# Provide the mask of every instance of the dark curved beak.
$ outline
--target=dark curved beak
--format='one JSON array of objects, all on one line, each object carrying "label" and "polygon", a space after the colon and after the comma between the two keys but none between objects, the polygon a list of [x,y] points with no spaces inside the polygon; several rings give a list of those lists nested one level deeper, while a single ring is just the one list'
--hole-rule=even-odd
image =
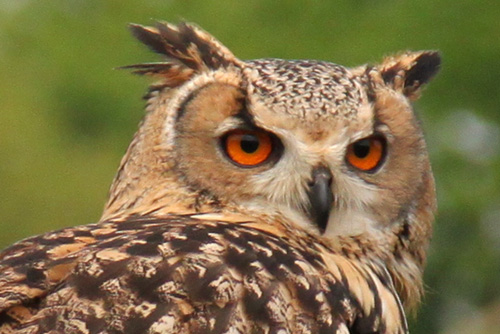
[{"label": "dark curved beak", "polygon": [[312,179],[309,183],[308,195],[310,203],[308,210],[309,215],[314,223],[315,222],[322,233],[325,231],[334,199],[331,187],[333,177],[330,170],[324,166],[318,166],[313,169],[312,175]]}]

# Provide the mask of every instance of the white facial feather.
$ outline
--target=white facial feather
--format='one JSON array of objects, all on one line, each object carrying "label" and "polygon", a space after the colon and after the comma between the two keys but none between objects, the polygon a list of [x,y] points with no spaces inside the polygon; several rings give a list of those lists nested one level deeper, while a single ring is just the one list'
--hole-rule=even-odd
[{"label": "white facial feather", "polygon": [[[372,117],[367,117],[368,111],[373,117],[371,109],[365,108],[363,114],[355,132],[345,127],[340,127],[321,140],[307,143],[306,133],[300,129],[290,130],[285,130],[275,127],[267,129],[279,137],[283,141],[284,151],[282,156],[274,167],[251,177],[252,188],[256,196],[261,197],[264,201],[251,201],[253,208],[257,202],[259,207],[264,206],[267,212],[279,211],[293,221],[302,226],[315,224],[303,213],[309,205],[309,200],[307,194],[307,185],[311,178],[311,174],[314,167],[320,164],[327,166],[331,169],[334,179],[332,189],[335,199],[335,204],[331,214],[325,236],[340,235],[356,235],[377,227],[376,223],[368,208],[375,204],[377,196],[377,187],[367,183],[353,172],[349,172],[345,164],[345,153],[348,145],[353,141],[371,134],[372,124]],[[245,205],[250,205],[248,201]]]}]

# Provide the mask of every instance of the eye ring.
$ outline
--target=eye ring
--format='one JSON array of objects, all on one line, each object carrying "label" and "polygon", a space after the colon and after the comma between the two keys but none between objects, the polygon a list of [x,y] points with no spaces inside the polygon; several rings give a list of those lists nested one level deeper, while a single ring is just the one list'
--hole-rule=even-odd
[{"label": "eye ring", "polygon": [[346,154],[346,160],[352,167],[365,172],[374,172],[381,166],[385,158],[386,152],[386,141],[384,137],[378,135],[374,135],[359,140],[349,145]]},{"label": "eye ring", "polygon": [[221,141],[222,148],[225,154],[231,162],[241,167],[257,167],[268,161],[276,150],[277,141],[273,135],[266,131],[260,130],[235,129],[228,132],[222,136]]}]

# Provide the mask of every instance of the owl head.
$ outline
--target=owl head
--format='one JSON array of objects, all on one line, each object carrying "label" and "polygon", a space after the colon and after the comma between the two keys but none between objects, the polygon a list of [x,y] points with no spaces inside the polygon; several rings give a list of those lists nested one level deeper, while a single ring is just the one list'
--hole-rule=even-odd
[{"label": "owl head", "polygon": [[[436,204],[434,183],[424,138],[411,104],[419,95],[421,89],[438,71],[441,59],[435,51],[408,52],[387,58],[377,65],[349,68],[323,61],[267,59],[244,61],[237,59],[229,50],[207,33],[192,25],[159,23],[156,27],[130,26],[134,35],[153,50],[167,58],[166,62],[128,66],[136,73],[153,76],[158,79],[147,95],[147,114],[125,156],[112,187],[103,218],[134,214],[232,214],[273,223],[278,222],[331,243],[343,238],[364,236],[390,253],[409,258],[394,265],[409,267],[404,275],[420,277]],[[400,291],[407,295],[419,295],[414,291]]]}]

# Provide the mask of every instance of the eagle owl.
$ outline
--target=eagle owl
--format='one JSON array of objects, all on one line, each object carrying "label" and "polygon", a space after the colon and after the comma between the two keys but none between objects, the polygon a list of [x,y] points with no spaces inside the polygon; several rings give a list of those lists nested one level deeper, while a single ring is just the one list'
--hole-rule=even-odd
[{"label": "eagle owl", "polygon": [[422,132],[410,104],[439,69],[440,57],[435,51],[408,52],[384,59],[379,65],[349,68],[323,61],[268,59],[241,61],[209,34],[192,25],[160,23],[154,27],[130,26],[134,35],[155,52],[167,57],[165,62],[127,66],[137,73],[158,78],[147,94],[146,115],[124,157],[115,178],[101,220],[95,224],[71,227],[23,240],[0,252],[0,333],[148,334],[179,333],[407,333],[405,313],[415,308],[422,294],[422,276],[436,203],[433,177]]}]

